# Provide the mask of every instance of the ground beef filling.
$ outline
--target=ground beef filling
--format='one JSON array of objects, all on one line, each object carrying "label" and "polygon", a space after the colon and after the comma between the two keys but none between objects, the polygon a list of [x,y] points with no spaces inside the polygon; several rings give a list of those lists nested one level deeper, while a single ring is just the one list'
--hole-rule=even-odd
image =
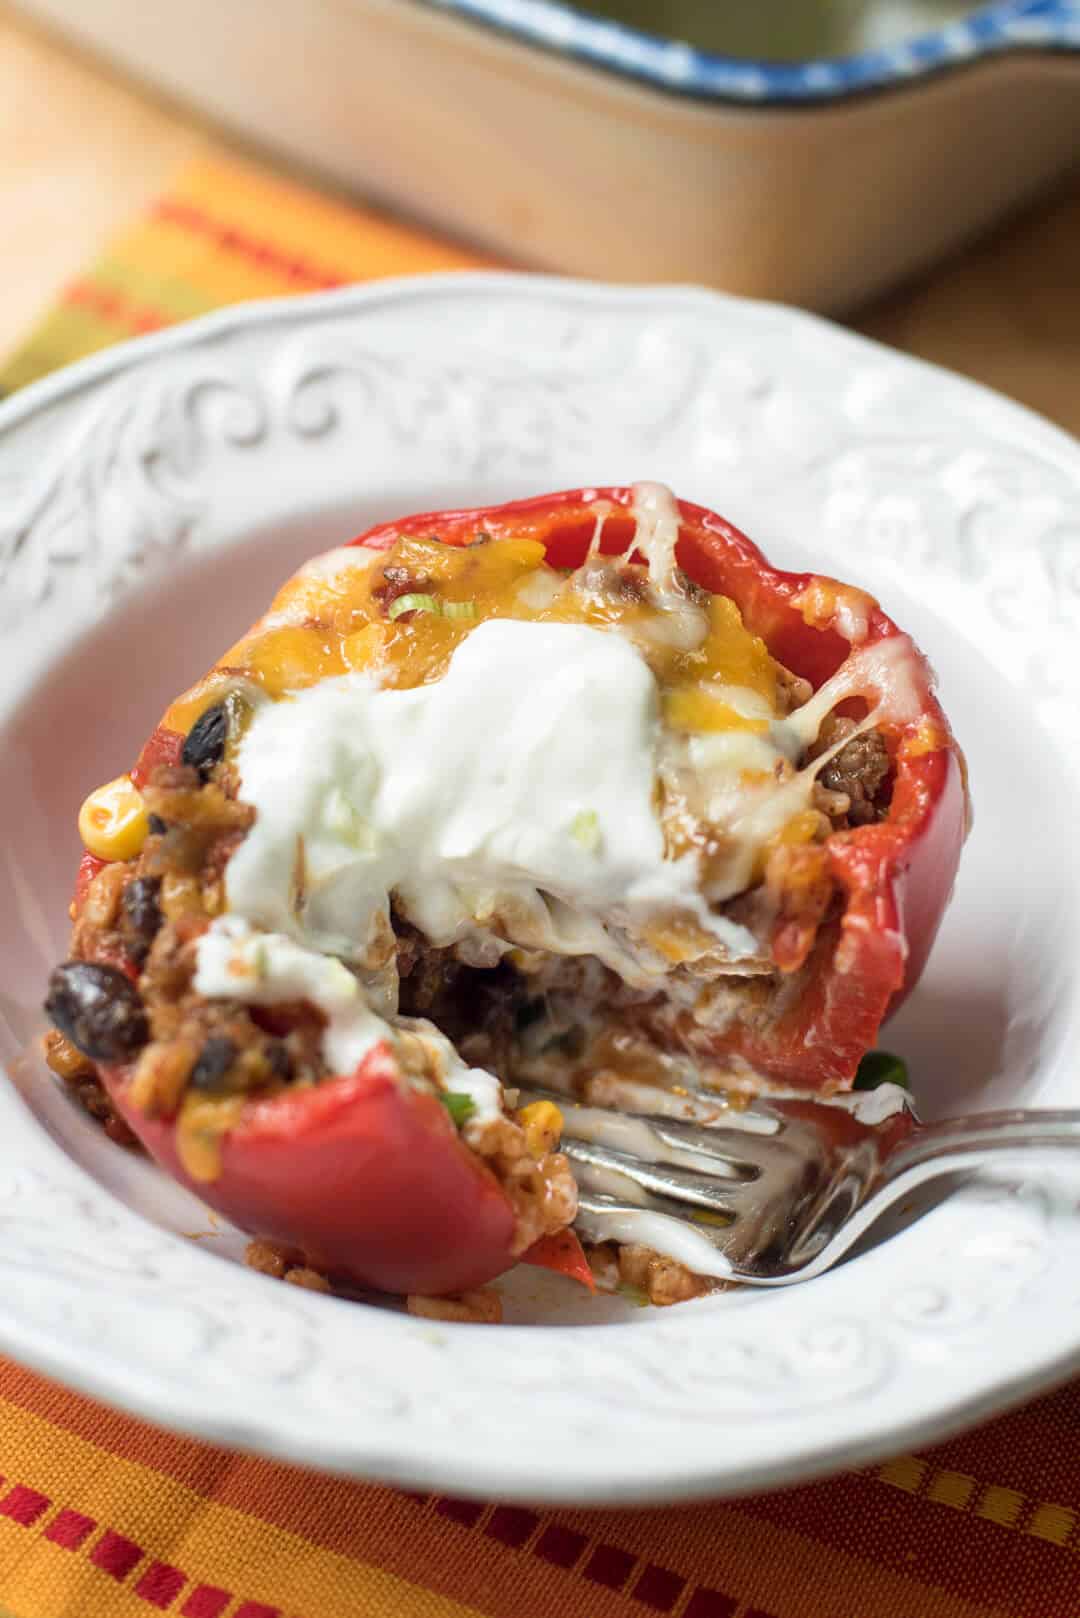
[{"label": "ground beef filling", "polygon": [[816,783],[817,802],[838,828],[868,824],[886,817],[891,797],[891,762],[885,740],[878,730],[872,729],[855,734],[857,727],[854,719],[830,714],[823,723],[812,756],[817,756],[848,736],[852,739],[822,768]]}]

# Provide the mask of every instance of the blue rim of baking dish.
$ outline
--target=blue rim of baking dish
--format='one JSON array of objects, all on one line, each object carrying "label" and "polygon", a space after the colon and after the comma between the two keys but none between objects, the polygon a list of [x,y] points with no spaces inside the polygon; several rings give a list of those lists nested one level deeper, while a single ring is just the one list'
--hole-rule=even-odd
[{"label": "blue rim of baking dish", "polygon": [[493,25],[506,33],[573,58],[685,95],[754,103],[821,102],[856,93],[905,85],[934,72],[1012,50],[1080,50],[1080,0],[996,0],[968,16],[893,45],[843,57],[787,63],[728,58],[597,16],[557,0],[427,0],[439,9]]}]

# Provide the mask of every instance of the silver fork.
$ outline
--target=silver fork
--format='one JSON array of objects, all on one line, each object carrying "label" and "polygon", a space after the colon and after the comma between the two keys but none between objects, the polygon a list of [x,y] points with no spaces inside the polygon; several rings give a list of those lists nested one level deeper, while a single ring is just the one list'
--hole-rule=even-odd
[{"label": "silver fork", "polygon": [[[674,1256],[695,1272],[756,1286],[781,1286],[813,1278],[834,1265],[888,1208],[928,1179],[999,1163],[1035,1149],[1071,1147],[1080,1165],[1080,1110],[1013,1110],[958,1117],[928,1125],[921,1123],[904,1091],[891,1085],[825,1102],[791,1097],[757,1099],[744,1108],[728,1105],[722,1096],[694,1089],[674,1094],[627,1082],[620,1086],[620,1109],[575,1103],[563,1093],[529,1086],[521,1101],[548,1099],[560,1106],[565,1121],[561,1149],[572,1159],[579,1188],[578,1232],[586,1239],[642,1242]],[[624,1111],[621,1101],[632,1092],[642,1110]]]}]

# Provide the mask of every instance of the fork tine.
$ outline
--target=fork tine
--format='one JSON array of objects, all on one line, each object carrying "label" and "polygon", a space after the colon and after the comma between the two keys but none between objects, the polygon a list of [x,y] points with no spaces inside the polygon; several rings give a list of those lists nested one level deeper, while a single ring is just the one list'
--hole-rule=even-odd
[{"label": "fork tine", "polygon": [[[651,1112],[617,1112],[605,1106],[583,1105],[563,1092],[530,1087],[520,1099],[548,1098],[559,1105],[563,1118],[561,1150],[570,1158],[579,1189],[577,1227],[586,1240],[640,1244],[673,1257],[695,1273],[721,1278],[767,1280],[785,1254],[799,1254],[799,1243],[820,1223],[816,1209],[838,1206],[837,1195],[866,1174],[865,1153],[856,1143],[870,1132],[857,1123],[853,1142],[847,1116],[840,1141],[803,1110],[788,1116],[782,1107],[754,1102],[745,1110],[717,1107],[713,1121],[690,1122]],[[834,1127],[840,1115],[830,1107],[827,1120]]]},{"label": "fork tine", "polygon": [[[765,1097],[758,1096],[734,1106],[726,1092],[681,1084],[677,1091],[644,1080],[608,1073],[595,1076],[588,1083],[588,1094],[583,1098],[588,1105],[645,1116],[678,1126],[701,1126],[711,1131],[719,1127],[732,1129],[742,1134],[772,1135],[783,1121]],[[555,1099],[556,1092],[552,1091],[549,1098]]]},{"label": "fork tine", "polygon": [[560,1107],[563,1117],[563,1137],[576,1140],[610,1142],[635,1157],[743,1180],[754,1179],[760,1169],[753,1153],[755,1134],[769,1140],[782,1131],[780,1120],[770,1120],[771,1130],[747,1132],[729,1126],[727,1119],[715,1126],[687,1122],[643,1113],[616,1113],[606,1108],[582,1104],[554,1090],[532,1086],[521,1092],[521,1101],[550,1100]]},{"label": "fork tine", "polygon": [[712,1230],[689,1223],[685,1213],[670,1213],[661,1200],[647,1208],[603,1194],[584,1192],[579,1195],[579,1208],[576,1227],[586,1240],[595,1242],[614,1241],[652,1245],[698,1274],[723,1279],[733,1276],[733,1265],[725,1255],[722,1245],[731,1228]]},{"label": "fork tine", "polygon": [[[594,1172],[587,1177],[594,1185],[613,1176],[651,1194],[734,1218],[744,1202],[756,1176],[719,1178],[665,1163],[650,1162],[601,1145],[564,1137],[561,1149],[574,1163]],[[633,1200],[633,1194],[620,1187],[623,1195]]]}]

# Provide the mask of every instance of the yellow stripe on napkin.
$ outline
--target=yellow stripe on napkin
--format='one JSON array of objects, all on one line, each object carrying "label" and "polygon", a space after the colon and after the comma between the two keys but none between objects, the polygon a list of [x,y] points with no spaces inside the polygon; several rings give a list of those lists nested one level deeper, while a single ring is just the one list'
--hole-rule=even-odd
[{"label": "yellow stripe on napkin", "polygon": [[337,1553],[248,1513],[208,1499],[176,1480],[139,1463],[119,1457],[8,1401],[0,1401],[0,1447],[8,1474],[32,1476],[33,1482],[0,1519],[0,1565],[4,1570],[4,1599],[15,1615],[47,1614],[73,1618],[107,1612],[110,1618],[146,1618],[164,1607],[199,1618],[286,1613],[294,1618],[371,1618],[372,1612],[402,1618],[478,1618],[476,1609],[361,1560]]}]

